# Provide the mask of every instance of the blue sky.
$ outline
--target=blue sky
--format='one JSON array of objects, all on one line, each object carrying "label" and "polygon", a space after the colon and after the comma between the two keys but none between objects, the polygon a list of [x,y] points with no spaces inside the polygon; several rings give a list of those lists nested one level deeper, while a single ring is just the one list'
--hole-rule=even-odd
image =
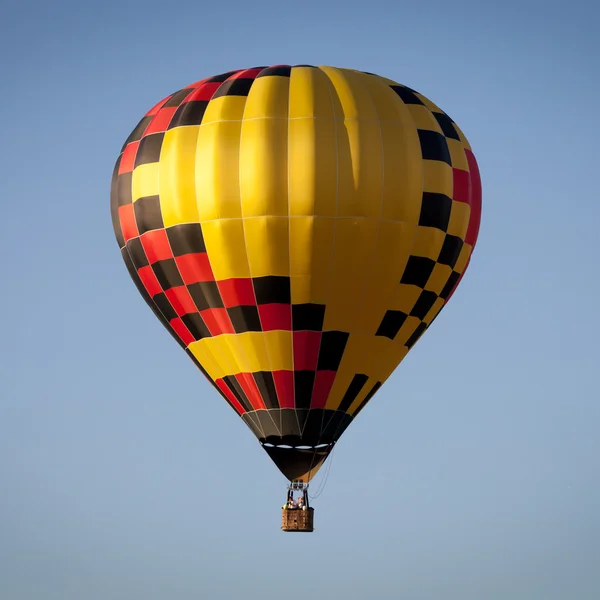
[{"label": "blue sky", "polygon": [[[0,597],[4,600],[86,600],[193,598],[299,599],[313,593],[318,597],[430,600],[533,600],[596,599],[600,585],[600,406],[598,388],[598,167],[600,42],[596,32],[600,10],[591,2],[365,2],[242,3],[160,2],[49,3],[5,0],[0,21],[1,113],[4,117],[1,156],[3,292],[0,296],[0,477]],[[165,95],[198,79],[235,68],[278,63],[327,64],[373,71],[415,88],[446,110],[469,137],[481,167],[484,196],[480,239],[467,275],[447,308],[337,445],[325,491],[316,501],[316,533],[293,537],[278,531],[285,481],[244,425],[215,393],[146,307],[126,274],[111,229],[108,195],[112,168],[123,140],[145,111]],[[217,442],[225,430],[232,435],[226,446]]]}]

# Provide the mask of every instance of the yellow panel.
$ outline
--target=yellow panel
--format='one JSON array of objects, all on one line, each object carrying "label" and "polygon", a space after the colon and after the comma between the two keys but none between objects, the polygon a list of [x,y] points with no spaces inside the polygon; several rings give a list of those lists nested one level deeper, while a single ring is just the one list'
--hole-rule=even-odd
[{"label": "yellow panel", "polygon": [[230,121],[241,120],[244,113],[244,109],[246,104],[246,96],[230,95],[232,96],[223,96],[210,100],[204,114],[202,121],[202,126],[219,121]]},{"label": "yellow panel", "polygon": [[468,263],[472,251],[472,247],[468,244],[464,244],[459,255],[457,262],[454,267],[455,271],[462,274]]},{"label": "yellow panel", "polygon": [[372,268],[378,225],[377,221],[364,219],[337,219],[336,224],[335,242],[333,262],[328,291],[324,328],[351,332],[355,330],[358,309],[365,291],[368,272]]},{"label": "yellow panel", "polygon": [[414,104],[408,104],[407,106],[410,112],[414,125],[418,129],[435,131],[439,133],[443,133],[441,128],[438,122],[426,106]]},{"label": "yellow panel", "polygon": [[395,220],[417,223],[420,211],[423,177],[423,164],[419,139],[408,105],[404,104],[393,90],[380,78],[362,74],[362,83],[369,92],[380,122],[384,158],[383,165],[383,177],[384,185],[382,219]]},{"label": "yellow panel", "polygon": [[[290,260],[290,275],[297,277],[310,275],[312,266],[314,249],[313,245],[314,241],[314,229],[315,217],[299,217],[289,219],[289,234],[290,242],[289,246]],[[329,257],[331,257],[331,245],[329,245]]]},{"label": "yellow panel", "polygon": [[288,219],[284,217],[256,217],[244,219],[244,227],[246,243],[246,248],[249,264],[251,277],[261,277],[270,275],[283,276],[289,276],[290,270],[288,227]]},{"label": "yellow panel", "polygon": [[437,263],[434,268],[430,276],[424,289],[434,292],[439,295],[445,286],[453,270],[450,266]]},{"label": "yellow panel", "polygon": [[273,118],[288,119],[289,109],[289,99],[290,77],[276,76],[269,76],[255,79],[248,95],[244,112],[243,120],[257,119],[265,117]]},{"label": "yellow panel", "polygon": [[199,361],[204,365],[205,360],[215,371],[215,378],[220,378],[231,375],[236,373],[235,365],[231,361],[231,357],[228,352],[224,353],[221,347],[222,343],[222,336],[211,338],[204,338],[199,341],[193,343],[189,345],[190,350]]},{"label": "yellow panel", "polygon": [[390,307],[399,281],[405,269],[407,261],[413,247],[415,226],[407,223],[393,222],[381,222],[377,236],[377,242],[372,264],[367,273],[368,280],[356,316],[356,331],[375,333],[381,322],[386,312]]},{"label": "yellow panel", "polygon": [[452,167],[445,162],[433,160],[423,160],[422,162],[424,171],[423,176],[423,191],[428,192],[445,194],[452,199],[454,189]]},{"label": "yellow panel", "polygon": [[246,278],[250,277],[244,234],[244,227],[241,219],[230,219],[209,221],[202,224],[203,235],[208,255],[215,278],[219,280],[234,278]]},{"label": "yellow panel", "polygon": [[377,120],[377,115],[375,109],[368,93],[361,83],[358,74],[346,69],[340,69],[332,67],[324,66],[320,68],[327,76],[333,85],[342,113],[341,115],[336,114],[336,118],[349,119],[368,119]]},{"label": "yellow panel", "polygon": [[361,216],[375,218],[379,218],[382,212],[383,172],[383,155],[382,138],[378,122],[370,120],[347,120],[342,128],[338,123],[337,134],[338,143],[339,179],[338,216]]},{"label": "yellow panel", "polygon": [[347,370],[352,376],[356,373],[360,373],[370,375],[377,373],[380,363],[381,354],[391,347],[381,340],[385,339],[389,342],[390,340],[386,338],[380,338],[370,335],[352,333],[348,339],[340,366],[340,370]]},{"label": "yellow panel", "polygon": [[311,303],[311,286],[312,284],[310,276],[290,277],[291,295],[292,304],[296,304]]},{"label": "yellow panel", "polygon": [[409,223],[387,221],[380,223],[377,238],[377,245],[370,271],[375,279],[398,283],[401,277],[412,248],[417,227]]},{"label": "yellow panel", "polygon": [[384,123],[382,127],[382,137],[384,149],[384,194],[382,219],[401,221],[417,224],[420,214],[423,185],[423,161],[421,157],[421,150],[417,133],[413,127],[401,125],[397,123]]},{"label": "yellow panel", "polygon": [[229,360],[229,363],[235,366],[235,373],[251,373],[251,367],[250,362],[245,354],[239,341],[239,336],[235,335],[223,335],[219,337],[219,346],[226,354]]},{"label": "yellow panel", "polygon": [[389,308],[391,310],[398,310],[408,314],[413,308],[422,291],[420,288],[414,285],[402,284],[398,284],[394,291],[392,303]]},{"label": "yellow panel", "polygon": [[426,257],[437,261],[446,236],[445,232],[435,228],[429,227],[418,227],[416,231],[415,242],[411,254],[415,256]]},{"label": "yellow panel", "polygon": [[391,307],[393,303],[395,294],[395,290],[397,283],[383,282],[375,280],[370,280],[367,285],[362,300],[358,303],[358,307],[353,328],[353,332],[374,335],[386,313]]},{"label": "yellow panel", "polygon": [[414,124],[408,106],[403,103],[395,92],[380,78],[361,74],[361,83],[368,91],[376,111],[380,123],[399,123],[414,130]]},{"label": "yellow panel", "polygon": [[[241,128],[241,121],[230,121],[202,125],[198,136],[195,165],[195,181],[199,215],[201,221],[221,218],[241,218],[239,170],[239,144]],[[174,131],[184,130],[188,128],[181,128]]]},{"label": "yellow panel", "polygon": [[450,153],[452,165],[453,168],[461,169],[467,171],[469,170],[466,156],[465,151],[465,147],[461,141],[455,140],[450,138],[446,138],[448,145]]},{"label": "yellow panel", "polygon": [[313,302],[318,303],[324,303],[330,282],[329,279],[331,271],[335,241],[336,223],[336,219],[325,217],[324,218],[318,217],[314,221],[313,245],[311,274],[312,280],[311,297]]},{"label": "yellow panel", "polygon": [[285,331],[277,330],[263,333],[266,348],[272,371],[284,370],[293,370],[293,356],[292,335],[292,331]]},{"label": "yellow panel", "polygon": [[196,197],[195,167],[197,142],[200,126],[189,126],[176,128],[166,131],[163,140],[159,170],[160,201],[163,220],[165,227],[185,223],[198,222],[199,218]]},{"label": "yellow panel", "polygon": [[330,79],[335,89],[334,100],[336,119],[344,119],[344,124],[337,123],[338,196],[337,215],[342,216],[364,216],[376,218],[381,215],[383,171],[383,148],[377,112],[368,92],[362,84],[359,75],[348,70],[325,67],[324,71]]},{"label": "yellow panel", "polygon": [[239,361],[240,357],[234,344],[230,344],[228,338],[235,337],[231,335],[221,335],[210,339],[215,341],[210,345],[210,350],[215,358],[217,360],[221,363],[224,369],[227,369],[227,375],[234,375],[243,372],[243,366]]},{"label": "yellow panel", "polygon": [[[350,355],[352,359],[351,364],[355,367],[355,371],[363,373],[382,381],[387,378],[406,354],[406,349],[399,344],[386,337],[369,335],[352,335],[353,342],[350,346],[352,351]],[[361,368],[363,364],[365,368]]]},{"label": "yellow panel", "polygon": [[[288,214],[288,183],[287,178],[288,162],[287,158],[288,124],[287,119],[259,119],[249,120],[245,117],[242,123],[240,147],[240,187],[243,217],[270,215],[284,216]],[[270,78],[262,78],[256,81],[262,81]]]},{"label": "yellow panel", "polygon": [[336,212],[337,188],[337,178],[336,123],[331,119],[311,119],[300,118],[289,121],[289,139],[288,143],[289,157],[289,207],[291,215],[309,215],[334,216]]},{"label": "yellow panel", "polygon": [[326,75],[319,69],[307,67],[294,67],[291,72],[289,88],[289,119],[312,118],[332,119],[334,115],[331,97],[331,85]]},{"label": "yellow panel", "polygon": [[[225,334],[210,338],[205,338],[190,345],[190,350],[204,365],[204,361],[209,361],[218,377],[233,375],[243,372],[271,371],[272,364],[267,353],[265,341],[272,334],[280,332],[249,332],[241,334]],[[278,350],[277,343],[271,343],[271,347],[274,351]],[[280,364],[282,359],[278,360],[275,364]]]},{"label": "yellow panel", "polygon": [[464,240],[468,225],[470,216],[470,206],[464,202],[453,201],[447,233],[451,235],[457,236]]},{"label": "yellow panel", "polygon": [[334,216],[336,212],[337,187],[336,124],[333,120],[334,112],[331,98],[333,89],[326,75],[318,69],[301,67],[292,69],[289,90],[289,124],[288,154],[289,167],[288,171],[289,209],[291,215],[309,215]]},{"label": "yellow panel", "polygon": [[236,336],[243,352],[246,356],[249,362],[249,372],[271,371],[271,366],[267,353],[264,336],[267,334],[260,332],[246,332]]},{"label": "yellow panel", "polygon": [[193,342],[187,347],[196,359],[197,359],[213,380],[221,378],[227,375],[227,373],[211,353],[207,349],[206,345],[202,344],[202,340]]},{"label": "yellow panel", "polygon": [[340,365],[336,375],[330,392],[328,396],[325,408],[332,410],[338,408],[344,395],[350,384],[355,374],[354,370],[351,367]]},{"label": "yellow panel", "polygon": [[[255,347],[251,347],[249,352],[246,351],[248,344],[244,344],[241,338],[243,334],[234,335],[230,334],[220,336],[221,340],[221,347],[226,345],[229,355],[231,355],[237,368],[235,372],[242,373],[250,373],[259,370],[260,365],[258,359]],[[264,348],[264,342],[262,344]]]},{"label": "yellow panel", "polygon": [[159,194],[159,163],[154,163],[144,164],[135,168],[132,175],[132,198],[134,202],[140,198],[150,196],[155,196]]}]

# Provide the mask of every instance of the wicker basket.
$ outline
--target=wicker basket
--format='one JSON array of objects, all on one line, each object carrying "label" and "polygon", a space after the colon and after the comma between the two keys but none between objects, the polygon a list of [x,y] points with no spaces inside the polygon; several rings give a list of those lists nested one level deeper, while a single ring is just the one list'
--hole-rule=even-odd
[{"label": "wicker basket", "polygon": [[314,516],[314,508],[300,509],[290,509],[284,508],[282,511],[282,530],[289,532],[313,532]]}]

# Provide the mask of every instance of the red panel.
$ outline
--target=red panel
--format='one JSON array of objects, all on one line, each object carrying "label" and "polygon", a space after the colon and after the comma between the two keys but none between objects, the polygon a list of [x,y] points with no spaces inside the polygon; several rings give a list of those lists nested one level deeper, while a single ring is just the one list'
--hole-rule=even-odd
[{"label": "red panel", "polygon": [[241,415],[246,412],[224,381],[221,379],[216,379],[215,383],[227,398],[233,406],[237,412]]},{"label": "red panel", "polygon": [[165,294],[178,316],[183,316],[183,315],[197,312],[196,306],[188,290],[185,286],[178,286],[165,291]]},{"label": "red panel", "polygon": [[246,373],[242,373],[235,376],[238,382],[244,391],[247,397],[255,410],[266,408],[261,395],[254,379],[251,374]]},{"label": "red panel", "polygon": [[212,97],[221,84],[220,82],[211,82],[209,83],[205,83],[201,85],[190,94],[185,100],[185,102],[192,101],[209,101]]},{"label": "red panel", "polygon": [[161,132],[165,132],[174,114],[178,107],[168,107],[160,110],[156,115],[149,125],[145,133],[144,132],[144,137],[153,133]]},{"label": "red panel", "polygon": [[164,98],[151,109],[146,114],[146,116],[151,116],[156,114],[164,104],[168,101],[169,97],[169,96],[165,98]]},{"label": "red panel", "polygon": [[144,233],[140,239],[150,265],[158,261],[173,258],[173,254],[170,246],[166,232],[164,229],[160,229]]},{"label": "red panel", "polygon": [[255,68],[253,69],[249,69],[243,70],[235,74],[228,78],[228,82],[230,80],[242,78],[248,79],[252,79],[256,77],[263,69],[259,68]]},{"label": "red panel", "polygon": [[453,200],[461,202],[468,203],[470,196],[470,181],[469,172],[464,170],[453,168]]},{"label": "red panel", "polygon": [[210,309],[199,312],[203,320],[210,332],[212,336],[217,336],[223,334],[231,334],[235,333],[230,319],[226,309]]},{"label": "red panel", "polygon": [[294,397],[294,390],[293,371],[274,371],[273,373],[274,382],[279,402],[280,408],[295,408]]},{"label": "red panel", "polygon": [[177,318],[171,320],[170,324],[173,329],[177,334],[186,346],[189,346],[195,339],[181,320]]},{"label": "red panel", "polygon": [[292,316],[291,305],[287,304],[266,304],[264,305],[259,305],[258,310],[262,328],[263,331],[281,330],[290,331],[292,330]]},{"label": "red panel", "polygon": [[128,143],[128,145],[124,149],[119,167],[118,174],[121,174],[130,172],[134,170],[135,159],[139,145],[139,141]]},{"label": "red panel", "polygon": [[470,150],[465,150],[466,155],[469,166],[469,171],[471,186],[471,194],[470,198],[471,212],[470,219],[466,235],[465,242],[474,247],[477,240],[480,226],[482,205],[482,187],[479,169],[474,155]]},{"label": "red panel", "polygon": [[315,383],[313,389],[313,395],[311,404],[311,408],[324,408],[325,406],[336,376],[337,372],[333,371],[323,371],[316,371]]},{"label": "red panel", "polygon": [[118,210],[120,223],[123,236],[125,242],[133,238],[138,237],[139,233],[137,227],[134,211],[133,204],[129,204],[120,206]]},{"label": "red panel", "polygon": [[242,278],[238,279],[230,279],[217,282],[220,293],[225,307],[228,308],[236,306],[241,306],[256,305],[256,301],[252,281],[250,278]]},{"label": "red panel", "polygon": [[314,331],[298,331],[293,333],[294,365],[294,370],[316,370],[321,340],[322,333]]},{"label": "red panel", "polygon": [[150,266],[146,266],[138,269],[138,274],[145,288],[151,297],[157,294],[162,292],[162,288],[155,274]]},{"label": "red panel", "polygon": [[181,256],[175,258],[180,273],[185,284],[189,285],[193,283],[210,281],[214,281],[214,277],[207,252],[202,253],[188,254]]}]

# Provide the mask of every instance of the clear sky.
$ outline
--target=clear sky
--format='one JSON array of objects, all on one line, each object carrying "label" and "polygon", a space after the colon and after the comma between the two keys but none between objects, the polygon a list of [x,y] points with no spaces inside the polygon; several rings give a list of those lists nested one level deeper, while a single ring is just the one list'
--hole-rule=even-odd
[{"label": "clear sky", "polygon": [[[0,599],[9,600],[305,599],[310,598],[445,600],[597,600],[600,583],[600,436],[598,270],[600,49],[597,27],[600,10],[593,1],[423,2],[187,2],[99,2],[3,0],[0,16],[0,113],[3,117],[0,169],[3,273],[0,309]],[[316,501],[316,533],[297,537],[278,530],[286,483],[244,424],[218,396],[146,307],[126,273],[112,231],[109,210],[110,173],[122,143],[142,115],[158,100],[193,81],[231,69],[278,63],[335,65],[376,72],[417,89],[447,111],[467,135],[479,160],[483,182],[483,220],[471,267],[448,307],[337,445],[325,491]],[[225,430],[232,435],[226,446],[217,442]]]}]

